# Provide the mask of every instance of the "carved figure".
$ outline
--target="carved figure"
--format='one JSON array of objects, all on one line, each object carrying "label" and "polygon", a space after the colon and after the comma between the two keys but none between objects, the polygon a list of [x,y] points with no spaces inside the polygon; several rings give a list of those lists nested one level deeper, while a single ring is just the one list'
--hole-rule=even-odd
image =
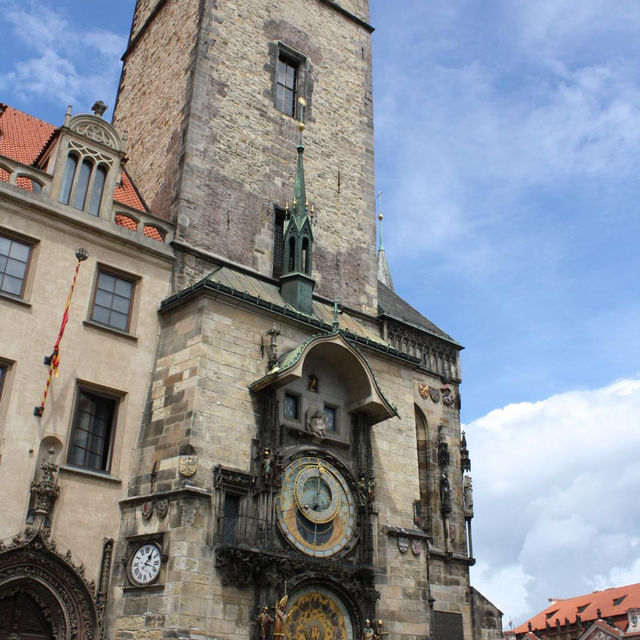
[{"label": "carved figure", "polygon": [[318,391],[318,377],[314,375],[310,375],[308,379],[308,390],[312,392],[317,393]]},{"label": "carved figure", "polygon": [[263,479],[265,483],[270,484],[272,480],[273,476],[274,459],[270,449],[265,447],[263,451],[262,458],[262,473]]},{"label": "carved figure", "polygon": [[367,481],[364,475],[365,474],[361,474],[357,485],[359,504],[361,506],[366,506],[368,498],[367,496],[368,492],[367,487]]},{"label": "carved figure", "polygon": [[263,606],[260,613],[256,618],[258,636],[259,640],[267,640],[269,630],[273,619],[268,613],[268,607]]},{"label": "carved figure", "polygon": [[370,619],[366,619],[363,629],[362,636],[362,640],[375,640],[374,631],[372,627],[371,628],[371,623]]},{"label": "carved figure", "polygon": [[465,475],[463,485],[464,511],[465,518],[471,518],[474,516],[473,499],[472,485],[472,481],[471,476]]},{"label": "carved figure", "polygon": [[284,634],[283,630],[287,615],[285,611],[288,599],[288,595],[285,595],[275,607],[275,619],[273,635],[274,640],[280,639],[284,639]]},{"label": "carved figure", "polygon": [[388,635],[389,635],[389,633],[384,631],[383,628],[383,621],[379,619],[376,622],[374,633],[374,639],[377,640],[382,640],[383,636]]},{"label": "carved figure", "polygon": [[450,460],[450,456],[448,446],[444,432],[443,427],[440,427],[439,431],[438,440],[438,460],[439,466],[444,467],[448,467]]},{"label": "carved figure", "polygon": [[443,516],[446,516],[451,513],[452,507],[452,500],[451,489],[447,474],[444,470],[441,475],[440,482],[440,487],[441,509]]},{"label": "carved figure", "polygon": [[306,426],[308,431],[321,438],[325,436],[327,424],[327,418],[324,412],[321,408],[316,408],[308,417]]},{"label": "carved figure", "polygon": [[370,505],[375,501],[375,489],[376,485],[374,477],[370,477],[367,482],[367,498]]}]

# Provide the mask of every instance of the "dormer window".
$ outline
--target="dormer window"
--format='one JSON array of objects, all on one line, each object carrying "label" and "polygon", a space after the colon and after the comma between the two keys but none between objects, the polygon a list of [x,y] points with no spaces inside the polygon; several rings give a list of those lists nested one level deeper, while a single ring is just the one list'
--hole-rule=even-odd
[{"label": "dormer window", "polygon": [[62,184],[59,200],[64,204],[70,204],[78,210],[85,210],[92,215],[98,216],[102,199],[108,168],[105,164],[98,164],[88,157],[81,158],[77,152],[72,152],[68,154],[65,166],[65,173]]}]

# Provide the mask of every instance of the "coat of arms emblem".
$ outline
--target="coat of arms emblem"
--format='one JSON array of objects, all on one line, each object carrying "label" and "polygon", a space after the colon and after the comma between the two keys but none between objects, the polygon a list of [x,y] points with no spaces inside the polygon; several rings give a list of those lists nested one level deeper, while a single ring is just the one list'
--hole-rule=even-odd
[{"label": "coat of arms emblem", "polygon": [[198,467],[198,456],[192,455],[184,455],[179,457],[178,470],[181,475],[185,477],[189,477],[193,476],[196,472]]}]

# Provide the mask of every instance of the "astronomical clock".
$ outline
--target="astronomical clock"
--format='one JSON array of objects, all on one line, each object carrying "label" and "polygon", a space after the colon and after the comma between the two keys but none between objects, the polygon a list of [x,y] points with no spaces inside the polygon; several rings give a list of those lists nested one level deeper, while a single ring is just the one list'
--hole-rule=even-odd
[{"label": "astronomical clock", "polygon": [[261,628],[267,617],[278,618],[272,607],[285,593],[289,596],[284,631],[286,637],[310,640],[352,640],[361,635],[366,619],[374,619],[377,595],[374,584],[372,523],[375,517],[375,470],[372,463],[370,432],[372,425],[395,414],[377,385],[365,357],[337,332],[314,337],[281,357],[270,373],[250,387],[260,402],[263,423],[254,444],[252,475],[218,468],[215,482],[219,490],[217,509],[223,520],[216,559],[226,581],[254,589],[257,626]]}]

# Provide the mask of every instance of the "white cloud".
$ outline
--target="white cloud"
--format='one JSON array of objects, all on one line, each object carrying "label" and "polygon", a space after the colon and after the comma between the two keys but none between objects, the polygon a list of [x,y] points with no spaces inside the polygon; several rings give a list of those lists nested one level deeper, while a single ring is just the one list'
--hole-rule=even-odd
[{"label": "white cloud", "polygon": [[12,67],[6,69],[0,76],[0,90],[7,100],[12,94],[27,104],[36,106],[41,100],[61,104],[61,117],[67,104],[73,104],[76,111],[88,110],[93,101],[100,98],[113,104],[120,65],[120,57],[126,45],[126,38],[105,30],[82,30],[64,15],[64,9],[44,0],[20,3],[9,0],[4,0],[0,20],[4,30],[10,33],[16,45],[11,50]]},{"label": "white cloud", "polygon": [[[474,584],[505,612],[505,622],[511,617],[516,623],[544,608],[549,597],[565,598],[606,586],[616,586],[640,580],[640,517],[635,506],[640,474],[637,458],[640,447],[640,378],[617,381],[601,389],[560,393],[540,402],[513,404],[491,412],[466,426],[472,454],[476,510],[474,524],[474,551],[484,562],[473,574]],[[497,579],[503,575],[511,575],[510,581]]]}]

